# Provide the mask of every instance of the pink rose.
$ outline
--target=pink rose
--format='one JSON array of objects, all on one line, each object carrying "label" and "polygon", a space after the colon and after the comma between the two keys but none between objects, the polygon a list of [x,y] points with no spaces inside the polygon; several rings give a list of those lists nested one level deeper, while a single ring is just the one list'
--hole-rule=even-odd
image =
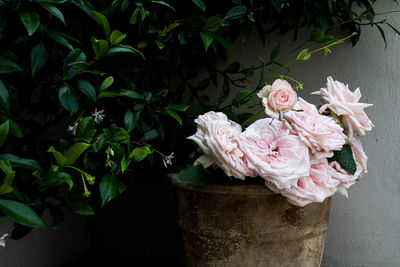
[{"label": "pink rose", "polygon": [[286,112],[293,108],[296,103],[297,99],[297,95],[288,82],[284,80],[276,79],[272,85],[268,85],[262,88],[257,95],[262,99],[262,103],[265,108],[266,114],[272,118],[279,119],[279,111]]},{"label": "pink rose", "polygon": [[358,87],[353,93],[348,88],[348,86],[338,81],[333,81],[332,77],[328,77],[326,88],[321,88],[320,93],[325,104],[320,109],[321,113],[328,108],[337,115],[342,117],[342,122],[348,133],[349,137],[353,137],[353,132],[355,132],[360,136],[365,135],[365,131],[370,131],[374,126],[364,111],[364,108],[371,106],[373,104],[362,103],[358,103],[361,97],[361,93]]},{"label": "pink rose", "polygon": [[299,177],[308,176],[310,164],[309,159],[309,153],[308,149],[298,136],[290,134],[289,129],[280,121],[268,119],[260,119],[252,124],[243,132],[239,135],[239,145],[241,150],[246,154],[248,167],[267,181],[273,183],[278,189],[287,188],[296,184]]},{"label": "pink rose", "polygon": [[363,174],[367,173],[367,162],[368,158],[363,149],[360,141],[352,137],[348,142],[350,144],[353,154],[354,159],[357,167],[356,171],[353,175],[348,171],[343,168],[338,162],[334,161],[329,164],[333,172],[333,178],[339,182],[338,188],[338,192],[343,194],[343,195],[347,196],[347,190],[350,186],[354,184],[356,180],[362,176]]},{"label": "pink rose", "polygon": [[247,176],[255,176],[254,172],[248,168],[245,154],[239,149],[237,137],[241,132],[241,126],[234,122],[227,119],[226,115],[222,113],[209,112],[200,116],[194,121],[198,124],[197,133],[187,138],[194,141],[200,146],[204,153],[210,155],[218,166],[225,171],[228,176],[233,176],[237,178],[243,179]]},{"label": "pink rose", "polygon": [[340,150],[345,142],[346,137],[343,133],[343,129],[330,117],[319,114],[315,105],[309,103],[299,97],[295,107],[296,110],[302,110],[300,111],[290,111],[285,113],[284,117],[291,127],[305,144],[311,149],[312,153],[319,151],[323,151],[328,152],[332,150]]},{"label": "pink rose", "polygon": [[327,159],[311,159],[310,174],[309,176],[302,177],[297,180],[297,184],[293,185],[289,188],[281,189],[277,188],[274,184],[266,182],[266,186],[270,188],[273,192],[279,193],[288,198],[289,202],[295,205],[300,206],[304,206],[310,203],[315,202],[322,202],[328,197],[332,196],[336,191],[336,187],[339,183],[338,181],[332,179],[332,172],[328,165]]}]

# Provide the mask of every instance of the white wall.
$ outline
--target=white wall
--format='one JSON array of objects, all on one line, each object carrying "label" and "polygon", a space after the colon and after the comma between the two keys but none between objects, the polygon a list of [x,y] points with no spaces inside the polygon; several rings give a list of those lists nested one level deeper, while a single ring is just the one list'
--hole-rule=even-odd
[{"label": "white wall", "polygon": [[[350,188],[348,199],[338,195],[334,196],[330,221],[331,225],[328,232],[322,266],[400,266],[400,127],[400,37],[384,26],[389,47],[385,50],[384,43],[377,29],[367,26],[362,28],[361,38],[358,44],[352,48],[350,41],[332,48],[332,54],[325,56],[321,54],[312,57],[309,61],[296,63],[291,69],[290,76],[304,83],[304,90],[298,94],[309,101],[319,104],[319,98],[315,96],[311,97],[309,93],[325,86],[327,76],[331,76],[335,79],[349,84],[349,89],[354,90],[359,86],[362,94],[361,102],[373,103],[373,107],[367,108],[366,112],[375,125],[374,129],[360,139],[368,156],[368,174],[364,175],[357,183]],[[238,58],[241,63],[258,65],[258,56],[268,59],[271,53],[255,40],[251,50],[243,45],[236,45]],[[395,10],[400,8],[391,1],[382,2],[376,5],[376,11]],[[395,26],[400,27],[400,13],[396,13],[379,17],[385,18]],[[279,40],[283,46],[291,43],[292,34],[283,38],[271,40],[272,48]],[[309,37],[309,31],[302,31],[299,35],[299,43]]]}]

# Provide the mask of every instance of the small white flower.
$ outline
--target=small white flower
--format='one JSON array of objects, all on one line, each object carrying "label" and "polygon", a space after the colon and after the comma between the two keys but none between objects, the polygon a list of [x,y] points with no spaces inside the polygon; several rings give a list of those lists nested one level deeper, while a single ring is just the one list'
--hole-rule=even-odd
[{"label": "small white flower", "polygon": [[99,110],[98,112],[96,107],[94,113],[92,113],[92,115],[94,119],[95,123],[99,124],[100,123],[104,120],[105,114],[103,114],[104,112],[104,110]]},{"label": "small white flower", "polygon": [[110,154],[113,158],[114,157],[114,153],[113,149],[110,149]]},{"label": "small white flower", "polygon": [[166,164],[168,165],[172,165],[172,160],[174,157],[174,152],[173,152],[169,155],[168,155],[165,161]]},{"label": "small white flower", "polygon": [[5,247],[6,245],[5,238],[9,235],[6,233],[1,237],[0,238],[0,247]]},{"label": "small white flower", "polygon": [[70,133],[71,131],[73,135],[76,135],[76,130],[78,123],[76,122],[71,126],[71,125],[68,126],[68,130]]}]

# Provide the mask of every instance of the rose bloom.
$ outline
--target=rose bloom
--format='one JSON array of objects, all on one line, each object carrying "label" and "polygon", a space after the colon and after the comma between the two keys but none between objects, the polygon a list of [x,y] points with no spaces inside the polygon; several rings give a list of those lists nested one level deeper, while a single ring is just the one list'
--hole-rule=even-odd
[{"label": "rose bloom", "polygon": [[290,111],[284,115],[284,119],[288,122],[289,126],[293,129],[302,141],[311,149],[312,153],[319,151],[323,151],[328,152],[332,150],[340,150],[346,141],[346,137],[343,133],[343,129],[330,117],[319,114],[315,105],[309,103],[299,97],[297,102],[294,108],[300,111]]},{"label": "rose bloom", "polygon": [[241,150],[246,154],[248,167],[267,181],[274,184],[278,189],[288,188],[296,184],[299,177],[308,176],[310,164],[309,159],[309,151],[305,144],[300,140],[298,136],[290,134],[289,130],[284,124],[279,121],[270,119],[260,119],[252,124],[243,132],[239,135],[239,145]]},{"label": "rose bloom", "polygon": [[302,177],[297,180],[297,184],[291,186],[290,188],[280,189],[274,186],[274,184],[266,182],[265,185],[273,191],[279,193],[288,198],[289,202],[297,206],[304,206],[310,203],[314,202],[318,202],[322,203],[326,198],[332,196],[336,191],[336,187],[339,183],[339,181],[332,179],[332,171],[329,167],[327,159],[318,159],[312,158],[310,168],[310,175],[308,176]]},{"label": "rose bloom", "polygon": [[196,134],[187,138],[194,141],[200,146],[204,153],[210,155],[218,166],[225,171],[228,176],[233,176],[241,179],[245,179],[245,176],[255,176],[254,171],[248,168],[247,164],[246,155],[239,149],[237,137],[241,132],[241,126],[234,122],[227,119],[226,115],[222,113],[209,112],[200,116],[195,121],[198,125]]},{"label": "rose bloom", "polygon": [[353,93],[349,90],[348,86],[338,81],[334,81],[332,77],[328,77],[327,80],[326,88],[321,88],[320,93],[325,104],[320,109],[320,114],[328,108],[337,115],[342,117],[342,122],[348,133],[349,137],[353,137],[353,132],[355,132],[360,136],[365,135],[365,131],[370,131],[374,126],[364,111],[364,108],[372,106],[372,104],[362,103],[358,103],[361,97],[361,93],[358,87]]},{"label": "rose bloom", "polygon": [[330,168],[333,172],[332,178],[339,182],[338,188],[338,192],[342,194],[347,197],[347,190],[350,186],[354,184],[356,180],[362,176],[363,174],[367,173],[367,162],[368,158],[362,147],[361,142],[355,138],[351,138],[348,142],[350,144],[353,154],[354,159],[357,167],[356,171],[354,175],[345,169],[336,161],[329,163]]},{"label": "rose bloom", "polygon": [[267,85],[261,89],[257,96],[262,98],[262,103],[265,108],[266,114],[272,118],[279,119],[279,111],[286,112],[293,108],[296,103],[297,99],[297,95],[288,82],[284,80],[276,79],[272,85]]}]

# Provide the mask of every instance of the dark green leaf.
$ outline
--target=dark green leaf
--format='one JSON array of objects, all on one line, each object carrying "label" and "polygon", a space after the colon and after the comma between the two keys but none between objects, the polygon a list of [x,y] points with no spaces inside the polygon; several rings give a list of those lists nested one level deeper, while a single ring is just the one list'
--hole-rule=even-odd
[{"label": "dark green leaf", "polygon": [[92,17],[100,26],[101,26],[105,33],[106,39],[109,39],[110,35],[110,26],[108,21],[106,17],[102,14],[94,10],[91,11]]},{"label": "dark green leaf", "polygon": [[124,122],[125,128],[128,132],[129,133],[134,129],[138,120],[139,116],[139,112],[132,112],[131,110],[127,110],[124,117]]},{"label": "dark green leaf", "polygon": [[226,49],[231,53],[232,58],[234,58],[234,54],[233,47],[221,36],[217,33],[213,33],[215,40],[216,40]]},{"label": "dark green leaf", "polygon": [[157,129],[153,129],[149,131],[144,134],[142,140],[145,141],[149,141],[155,139],[159,134]]},{"label": "dark green leaf", "polygon": [[235,106],[239,106],[246,103],[251,100],[252,94],[252,90],[243,90],[239,92],[238,92],[234,99],[233,98],[232,102]]},{"label": "dark green leaf", "polygon": [[233,19],[238,18],[242,15],[243,15],[247,12],[247,8],[248,7],[239,5],[239,6],[232,7],[227,13],[226,12],[225,18],[229,19]]},{"label": "dark green leaf", "polygon": [[66,84],[63,84],[59,89],[58,97],[60,102],[65,109],[72,114],[76,113],[78,111],[79,107],[78,97],[74,91]]},{"label": "dark green leaf", "polygon": [[184,112],[185,111],[190,107],[190,105],[180,104],[171,104],[167,106],[166,109],[170,109]]},{"label": "dark green leaf", "polygon": [[92,209],[88,203],[81,201],[72,201],[74,202],[67,201],[67,204],[68,206],[74,213],[82,215],[94,215],[94,213]]},{"label": "dark green leaf", "polygon": [[35,11],[30,11],[24,10],[19,13],[20,18],[28,32],[29,37],[30,36],[35,33],[40,24],[40,19],[39,14]]},{"label": "dark green leaf", "polygon": [[76,135],[79,137],[88,137],[88,135],[94,128],[95,130],[95,125],[94,121],[92,117],[84,117],[79,123],[76,129]]},{"label": "dark green leaf", "polygon": [[0,80],[0,104],[8,113],[10,109],[10,96],[7,88],[1,79]]},{"label": "dark green leaf", "polygon": [[271,57],[270,55],[271,61],[272,61],[276,58],[280,51],[280,43],[278,43],[274,48],[271,53]]},{"label": "dark green leaf", "polygon": [[63,167],[68,166],[68,161],[64,154],[58,151],[52,146],[47,150],[47,152],[51,152],[55,158],[58,164]]},{"label": "dark green leaf", "polygon": [[31,55],[31,76],[33,77],[36,73],[36,72],[42,68],[47,61],[47,56],[46,49],[42,43],[40,43],[40,44],[33,47],[32,46]]},{"label": "dark green leaf", "polygon": [[322,43],[323,42],[325,38],[325,34],[321,29],[317,28],[316,28],[312,31],[311,36],[311,40],[318,43]]},{"label": "dark green leaf", "polygon": [[95,53],[97,59],[101,57],[106,54],[109,50],[109,46],[107,41],[105,40],[99,40],[94,37],[91,38],[92,46],[92,47]]},{"label": "dark green leaf", "polygon": [[94,102],[96,102],[96,97],[97,99],[96,92],[96,91],[89,81],[81,79],[80,78],[77,82],[77,87],[82,93],[88,97]]},{"label": "dark green leaf", "polygon": [[7,138],[9,133],[9,121],[8,121],[4,122],[4,123],[0,125],[0,148],[3,145]]},{"label": "dark green leaf", "polygon": [[206,7],[202,0],[192,0],[192,2],[198,6],[204,13],[206,9]]},{"label": "dark green leaf", "polygon": [[204,185],[208,183],[204,169],[200,166],[190,166],[185,168],[180,171],[178,177],[178,181],[195,185]]},{"label": "dark green leaf", "polygon": [[175,119],[177,121],[178,121],[179,124],[182,125],[182,120],[180,116],[175,112],[169,109],[165,109],[166,113],[171,117]]},{"label": "dark green leaf", "polygon": [[9,161],[5,159],[0,159],[0,169],[6,174],[10,173],[12,171],[12,167]]},{"label": "dark green leaf", "polygon": [[281,1],[279,0],[271,0],[271,2],[278,12],[279,14],[281,10]]},{"label": "dark green leaf", "polygon": [[354,175],[354,174],[357,170],[357,168],[353,155],[351,147],[349,144],[344,144],[341,151],[334,151],[334,156],[329,159],[328,158],[329,162],[336,161],[344,168]]},{"label": "dark green leaf", "polygon": [[214,38],[214,35],[210,32],[200,32],[200,35],[202,39],[205,49],[206,53],[207,52],[209,47],[211,44]]},{"label": "dark green leaf", "polygon": [[138,17],[140,10],[139,6],[138,8],[136,8],[131,17],[129,23],[132,24],[136,24],[137,20],[138,22]]},{"label": "dark green leaf", "polygon": [[135,99],[139,99],[143,100],[144,99],[143,96],[136,92],[136,91],[128,89],[123,89],[118,92],[121,94],[121,95],[129,97]]},{"label": "dark green leaf", "polygon": [[45,228],[44,224],[40,217],[29,207],[22,203],[16,201],[10,200],[0,199],[0,210],[10,218],[16,222],[22,225],[29,227],[36,228],[40,227],[41,228]]},{"label": "dark green leaf", "polygon": [[143,147],[137,147],[133,150],[129,156],[129,159],[133,158],[136,161],[140,161],[144,159],[148,155],[152,153],[152,151],[148,148],[150,147],[145,146]]},{"label": "dark green leaf", "polygon": [[86,151],[91,145],[86,143],[80,142],[78,143],[76,143],[69,148],[65,153],[65,156],[67,160],[68,165],[73,165],[80,155]]},{"label": "dark green leaf", "polygon": [[172,6],[168,3],[164,1],[162,1],[156,0],[158,1],[154,0],[150,2],[152,2],[158,4],[160,4],[166,6],[170,8],[175,12],[175,10],[173,6]]},{"label": "dark green leaf", "polygon": [[116,197],[119,187],[119,181],[117,177],[112,173],[107,173],[101,180],[99,186],[99,188],[102,200],[102,204],[101,205],[102,207]]},{"label": "dark green leaf", "polygon": [[14,62],[10,60],[9,59],[2,56],[0,56],[0,74],[4,74],[13,72],[18,71],[22,71],[22,69]]},{"label": "dark green leaf", "polygon": [[48,3],[40,3],[40,5],[44,8],[50,13],[60,20],[65,26],[66,24],[66,22],[63,13],[57,8],[53,5]]},{"label": "dark green leaf", "polygon": [[59,34],[57,32],[49,30],[46,30],[46,32],[51,39],[60,44],[70,49],[71,50],[73,50],[73,46],[71,45],[69,41]]},{"label": "dark green leaf", "polygon": [[63,68],[64,76],[64,80],[66,80],[70,79],[75,76],[78,72],[82,70],[86,64],[86,56],[82,51],[81,49],[74,49],[69,53],[64,61]]},{"label": "dark green leaf", "polygon": [[0,159],[4,159],[9,161],[13,167],[21,167],[23,168],[37,170],[41,168],[37,161],[30,159],[23,158],[12,154],[0,154]]}]

